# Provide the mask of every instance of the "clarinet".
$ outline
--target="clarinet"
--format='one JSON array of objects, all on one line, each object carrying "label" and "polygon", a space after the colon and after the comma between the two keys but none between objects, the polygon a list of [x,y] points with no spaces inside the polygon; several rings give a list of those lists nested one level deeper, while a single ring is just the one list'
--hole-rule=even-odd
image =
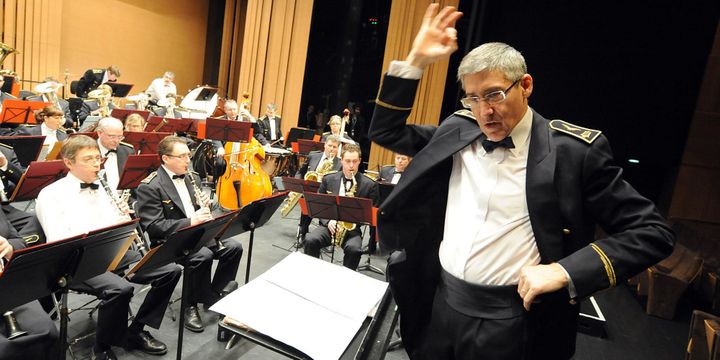
[{"label": "clarinet", "polygon": [[[197,184],[192,173],[188,171],[187,176],[189,176],[190,182],[194,192],[196,202],[201,208],[205,208],[209,210],[210,205],[208,201],[203,201],[200,195],[201,194],[201,190]],[[224,250],[226,247],[221,240],[216,238],[215,240],[217,244],[218,250]]]},{"label": "clarinet", "polygon": [[[103,169],[98,172],[97,176],[100,183],[104,190],[111,199],[116,208],[121,216],[126,220],[132,220],[131,216],[122,212],[121,199],[118,198],[105,179],[105,170]],[[144,242],[138,233],[136,228],[133,233],[135,238],[134,239],[136,246],[140,249],[144,249],[147,251],[149,249],[145,249],[145,243]]]}]

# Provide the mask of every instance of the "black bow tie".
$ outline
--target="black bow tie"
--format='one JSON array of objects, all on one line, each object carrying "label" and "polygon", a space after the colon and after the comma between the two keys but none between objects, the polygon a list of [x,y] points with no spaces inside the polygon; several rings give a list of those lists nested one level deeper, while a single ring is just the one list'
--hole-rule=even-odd
[{"label": "black bow tie", "polygon": [[181,174],[183,175],[173,175],[172,178],[173,180],[178,179],[183,179],[185,178],[185,174]]},{"label": "black bow tie", "polygon": [[82,182],[84,183],[80,183],[80,190],[89,188],[92,190],[97,190],[99,187],[99,185],[94,183],[86,183]]},{"label": "black bow tie", "polygon": [[111,149],[109,150],[105,153],[105,157],[109,156],[110,153],[114,153],[117,154],[117,150],[115,149]]},{"label": "black bow tie", "polygon": [[489,153],[499,147],[504,147],[509,149],[516,148],[510,136],[509,136],[497,142],[486,139],[482,140],[482,146],[485,150],[485,151]]}]

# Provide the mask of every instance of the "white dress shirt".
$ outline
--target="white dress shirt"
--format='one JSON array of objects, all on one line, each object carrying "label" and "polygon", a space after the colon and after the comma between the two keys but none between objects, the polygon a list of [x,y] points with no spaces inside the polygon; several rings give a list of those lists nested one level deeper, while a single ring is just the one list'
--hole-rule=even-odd
[{"label": "white dress shirt", "polygon": [[[166,167],[162,165],[163,169],[167,172],[171,179],[178,193],[183,204],[183,208],[187,218],[191,217],[195,214],[195,210],[193,205],[191,196],[186,184],[185,185],[184,179],[177,178],[175,179],[171,178],[176,174],[171,171]],[[186,174],[186,176],[190,176],[190,174]]]},{"label": "white dress shirt", "polygon": [[89,232],[98,229],[114,225],[126,220],[121,215],[109,196],[100,186],[97,190],[79,188],[82,181],[69,172],[65,177],[51,184],[40,191],[36,201],[36,215],[46,236],[48,242],[53,242]]},{"label": "white dress shirt", "polygon": [[117,151],[109,152],[110,149],[103,146],[99,140],[97,140],[100,150],[100,152],[103,157],[107,157],[104,163],[103,167],[104,167],[108,185],[113,191],[117,191],[117,189],[119,182],[119,177],[120,175],[118,165]]},{"label": "white dress shirt", "polygon": [[270,126],[270,134],[271,140],[276,140],[276,127],[277,123],[276,122],[275,117],[268,117],[268,121]]},{"label": "white dress shirt", "polygon": [[150,98],[150,100],[156,101],[159,106],[168,106],[170,103],[166,96],[169,94],[177,94],[176,85],[173,83],[165,84],[163,78],[158,78],[153,80],[146,91]]},{"label": "white dress shirt", "polygon": [[45,139],[43,145],[48,145],[49,148],[52,148],[53,144],[58,141],[57,134],[57,130],[53,130],[49,129],[44,122],[40,125],[41,127],[41,135],[45,136]]}]

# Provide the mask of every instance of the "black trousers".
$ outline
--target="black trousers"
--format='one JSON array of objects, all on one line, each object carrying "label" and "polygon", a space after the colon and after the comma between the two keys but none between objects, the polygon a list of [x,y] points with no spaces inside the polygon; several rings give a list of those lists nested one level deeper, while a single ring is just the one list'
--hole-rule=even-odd
[{"label": "black trousers", "polygon": [[134,289],[128,281],[111,272],[107,272],[87,280],[81,284],[71,285],[71,289],[93,295],[100,299],[96,332],[96,342],[99,344],[108,345],[123,346],[125,343],[127,328],[128,308]]},{"label": "black trousers", "polygon": [[[215,246],[209,248],[205,246],[199,251],[188,258],[188,264],[189,268],[192,272],[192,277],[191,281],[192,287],[188,292],[188,305],[195,306],[201,302],[207,305],[213,305],[219,298],[219,294],[229,282],[235,280],[239,266],[243,251],[242,244],[233,240],[225,240],[223,243],[226,249],[220,250]],[[218,264],[214,275],[211,282],[211,269],[213,259],[218,259]]]},{"label": "black trousers", "polygon": [[59,337],[58,331],[54,323],[42,309],[37,301],[34,301],[13,309],[20,328],[29,334],[10,340],[7,339],[7,331],[4,321],[0,321],[0,359],[52,359],[57,353],[57,341]]},{"label": "black trousers", "polygon": [[540,296],[529,312],[524,310],[516,285],[508,286],[487,286],[471,284],[457,278],[442,270],[441,279],[435,295],[430,323],[423,333],[418,350],[413,353],[412,359],[505,359],[509,360],[522,359],[570,359],[574,353],[575,334],[577,327],[577,306],[569,304],[566,290]]},{"label": "black trousers", "polygon": [[168,264],[163,266],[145,271],[141,271],[135,274],[131,280],[134,283],[151,285],[151,288],[147,294],[135,317],[135,321],[159,330],[163,319],[165,311],[168,305],[174,290],[182,274],[181,267],[175,264]]},{"label": "black trousers", "polygon": [[[346,233],[345,241],[342,245],[344,253],[343,262],[343,266],[353,270],[357,270],[362,254],[362,234],[358,228],[357,229]],[[332,237],[328,228],[324,226],[318,226],[306,236],[305,240],[304,253],[314,257],[319,257],[321,248],[331,245]]]}]

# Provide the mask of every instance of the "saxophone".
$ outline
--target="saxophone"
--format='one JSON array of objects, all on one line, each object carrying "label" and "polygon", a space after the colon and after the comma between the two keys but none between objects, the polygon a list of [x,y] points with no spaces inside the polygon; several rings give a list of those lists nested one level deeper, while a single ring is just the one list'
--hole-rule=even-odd
[{"label": "saxophone", "polygon": [[[357,225],[354,223],[343,221],[337,221],[335,235],[334,233],[333,242],[334,246],[342,246],[345,238],[348,232],[356,229]],[[348,190],[345,194],[346,197],[354,197],[357,190],[357,182],[355,178],[355,174],[353,172],[352,177],[352,185],[349,191]]]},{"label": "saxophone", "polygon": [[[333,165],[333,158],[326,158],[320,166],[316,171],[309,171],[305,173],[304,179],[309,181],[320,182],[324,176],[331,172]],[[291,192],[288,196],[286,200],[281,209],[281,213],[282,217],[286,217],[289,213],[297,204],[299,200],[303,193]]]}]

